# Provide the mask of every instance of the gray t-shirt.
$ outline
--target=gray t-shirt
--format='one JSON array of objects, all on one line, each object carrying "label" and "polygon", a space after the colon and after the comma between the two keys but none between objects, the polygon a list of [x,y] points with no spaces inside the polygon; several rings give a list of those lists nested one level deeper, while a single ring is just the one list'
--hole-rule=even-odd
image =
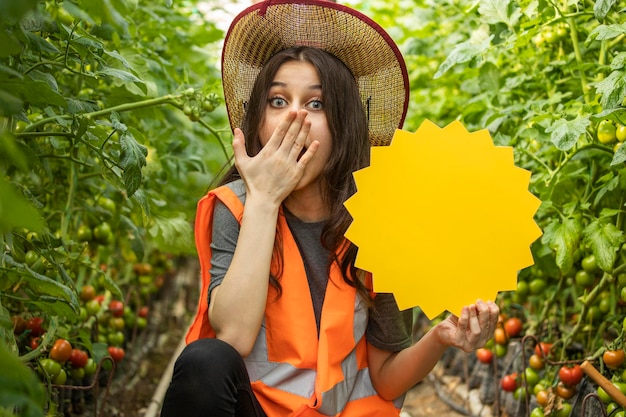
[{"label": "gray t-shirt", "polygon": [[[295,239],[303,259],[313,303],[318,330],[328,277],[328,254],[321,243],[321,234],[325,222],[311,223],[304,222],[284,209],[288,225]],[[385,293],[378,293],[374,300],[374,306],[369,312],[369,318],[366,336],[369,343],[378,348],[389,351],[398,351],[410,346],[412,342],[412,313],[411,309],[400,312],[392,295]],[[214,288],[220,285],[232,260],[239,233],[239,223],[223,203],[218,201],[215,207],[213,219],[213,231],[211,243],[212,254],[210,275],[211,274],[208,298]],[[240,188],[237,194],[243,199]],[[239,187],[235,186],[236,192]]]}]

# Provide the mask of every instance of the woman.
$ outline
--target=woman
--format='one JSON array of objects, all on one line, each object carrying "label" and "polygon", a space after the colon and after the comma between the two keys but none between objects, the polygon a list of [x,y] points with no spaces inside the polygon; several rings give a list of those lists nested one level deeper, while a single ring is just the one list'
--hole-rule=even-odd
[{"label": "woman", "polygon": [[197,316],[187,338],[189,344],[178,359],[162,411],[162,416],[398,416],[404,393],[430,372],[446,349],[452,346],[468,351],[483,345],[493,334],[499,311],[495,303],[478,301],[464,309],[459,318],[449,317],[411,345],[411,311],[399,312],[391,294],[372,294],[370,275],[353,267],[357,248],[343,237],[351,219],[342,203],[355,192],[352,172],[369,164],[369,144],[388,144],[396,127],[401,127],[406,112],[408,88],[405,66],[397,47],[379,26],[355,10],[325,1],[288,1],[263,1],[238,15],[226,36],[222,63],[225,98],[234,135],[233,146],[235,164],[218,187],[199,202],[196,224],[196,238],[203,278],[203,288]]}]

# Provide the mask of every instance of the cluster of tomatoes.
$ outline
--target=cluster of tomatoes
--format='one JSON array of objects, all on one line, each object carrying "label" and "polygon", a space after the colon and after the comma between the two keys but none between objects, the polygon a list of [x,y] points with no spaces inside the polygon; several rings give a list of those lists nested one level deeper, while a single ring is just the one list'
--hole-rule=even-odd
[{"label": "cluster of tomatoes", "polygon": [[604,119],[598,123],[596,131],[596,137],[601,144],[608,145],[614,145],[613,150],[615,153],[620,148],[626,139],[626,126],[621,123],[612,121],[607,119]]},{"label": "cluster of tomatoes", "polygon": [[[557,361],[557,349],[553,343],[537,342],[527,358],[522,371],[508,372],[500,376],[499,389],[513,396],[516,401],[527,401],[531,404],[530,417],[565,417],[570,416],[573,406],[572,404],[585,376],[581,364],[582,360]],[[493,338],[485,347],[476,351],[478,361],[484,364],[491,364],[495,357],[502,358],[506,355],[511,339],[523,337],[523,321],[517,317],[506,318],[502,316]],[[595,358],[612,382],[622,393],[626,394],[626,356],[622,345],[617,341],[604,347],[601,355]],[[606,407],[607,415],[625,417],[626,413],[602,387],[597,386],[595,392]]]},{"label": "cluster of tomatoes", "polygon": [[[74,347],[66,338],[57,338],[48,349],[41,354],[33,365],[42,377],[47,381],[55,385],[65,385],[70,378],[74,383],[78,383],[86,378],[91,378],[96,373],[97,363],[84,348]],[[28,345],[25,349],[33,351],[39,348],[46,331],[45,323],[43,318],[35,316],[27,320],[16,314],[12,319],[14,333],[17,339],[23,341],[23,345]]]},{"label": "cluster of tomatoes", "polygon": [[12,315],[14,335],[25,354],[39,349],[41,353],[32,364],[37,370],[44,380],[54,385],[82,385],[86,378],[92,378],[96,372],[98,363],[105,357],[109,357],[117,364],[125,359],[128,337],[135,331],[145,328],[148,320],[149,310],[145,305],[135,309],[125,305],[121,300],[112,299],[109,293],[98,293],[92,285],[84,285],[80,292],[81,304],[78,322],[69,329],[65,325],[61,333],[74,335],[68,338],[59,337],[49,346],[40,346],[47,330],[45,321],[42,317],[34,316],[26,319],[20,315]]}]

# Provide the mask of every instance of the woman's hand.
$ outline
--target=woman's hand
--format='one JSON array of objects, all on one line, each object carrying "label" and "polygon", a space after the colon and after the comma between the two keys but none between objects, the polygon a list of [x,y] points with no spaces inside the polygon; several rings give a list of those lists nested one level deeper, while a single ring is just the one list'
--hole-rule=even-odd
[{"label": "woman's hand", "polygon": [[308,113],[303,110],[288,112],[278,125],[270,138],[257,155],[252,157],[248,156],[245,147],[245,139],[243,133],[240,129],[235,129],[234,133],[233,148],[236,166],[247,187],[248,198],[259,196],[263,198],[268,198],[273,202],[279,204],[291,193],[302,177],[307,164],[313,156],[319,144],[316,140],[309,146],[304,154],[300,155],[308,137],[311,125],[306,119]]},{"label": "woman's hand", "polygon": [[499,313],[499,307],[491,301],[485,302],[479,300],[474,304],[463,308],[460,317],[452,315],[438,325],[438,329],[437,333],[440,341],[442,344],[459,348],[466,352],[472,351],[485,345],[488,340],[492,337],[497,324]]}]

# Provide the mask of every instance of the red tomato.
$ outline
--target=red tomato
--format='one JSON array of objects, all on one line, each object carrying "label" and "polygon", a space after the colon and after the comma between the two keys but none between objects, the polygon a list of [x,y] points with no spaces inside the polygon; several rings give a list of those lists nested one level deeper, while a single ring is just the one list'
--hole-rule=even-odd
[{"label": "red tomato", "polygon": [[148,316],[149,310],[148,306],[143,306],[139,309],[138,314],[138,316],[143,318],[147,318]]},{"label": "red tomato", "polygon": [[579,365],[577,364],[570,367],[566,365],[562,366],[559,371],[559,378],[565,385],[569,387],[577,385],[581,381],[583,377],[583,372]]},{"label": "red tomato", "polygon": [[117,363],[121,362],[124,358],[125,354],[125,352],[123,348],[113,346],[109,346],[108,349],[109,354],[116,363]]},{"label": "red tomato", "polygon": [[41,341],[41,337],[38,336],[36,337],[31,338],[30,342],[30,346],[33,350],[40,346]]},{"label": "red tomato", "polygon": [[518,388],[517,377],[517,373],[514,373],[503,376],[501,380],[501,388],[505,391],[509,392],[513,392]]},{"label": "red tomato", "polygon": [[82,368],[86,365],[89,358],[88,359],[88,354],[84,351],[80,349],[72,349],[71,354],[69,360],[73,368]]},{"label": "red tomato", "polygon": [[509,338],[518,336],[521,334],[523,325],[522,320],[517,317],[511,317],[504,322],[504,328],[506,333]]},{"label": "red tomato", "polygon": [[27,324],[26,328],[31,331],[30,335],[33,337],[40,336],[45,332],[45,329],[42,327],[44,319],[40,317],[32,317],[27,323]]},{"label": "red tomato", "polygon": [[534,350],[536,354],[543,358],[547,357],[549,354],[552,347],[552,343],[541,342],[536,345]]},{"label": "red tomato", "polygon": [[112,300],[109,304],[109,310],[114,317],[122,317],[124,313],[124,304],[122,301],[116,300]]},{"label": "red tomato", "polygon": [[490,349],[484,348],[480,348],[476,350],[476,354],[479,361],[482,363],[488,364],[492,362],[493,358],[493,353]]},{"label": "red tomato", "polygon": [[50,358],[60,363],[63,363],[69,360],[72,352],[72,348],[71,343],[64,339],[57,339],[54,344],[49,354]]}]

